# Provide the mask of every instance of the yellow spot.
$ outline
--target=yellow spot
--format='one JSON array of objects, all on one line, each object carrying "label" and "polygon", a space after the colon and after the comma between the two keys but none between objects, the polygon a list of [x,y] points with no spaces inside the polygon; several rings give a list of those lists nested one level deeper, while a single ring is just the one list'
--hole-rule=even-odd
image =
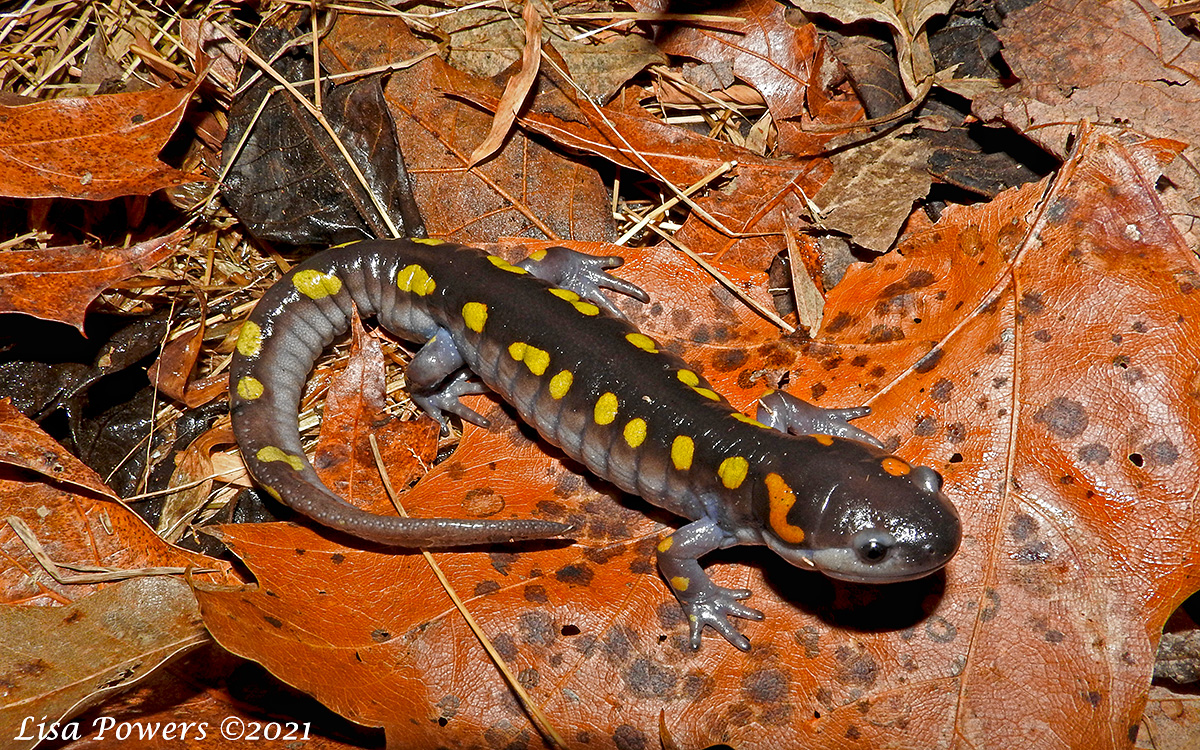
[{"label": "yellow spot", "polygon": [[573,383],[573,374],[568,370],[563,370],[551,378],[549,385],[549,392],[553,399],[561,399],[569,390]]},{"label": "yellow spot", "polygon": [[299,271],[293,275],[293,284],[300,292],[315,300],[335,295],[342,289],[342,281],[335,275],[329,274],[310,269]]},{"label": "yellow spot", "polygon": [[467,302],[462,309],[462,313],[464,321],[468,328],[478,333],[482,332],[488,316],[488,309],[486,304],[477,302]]},{"label": "yellow spot", "polygon": [[237,384],[237,392],[240,397],[246,400],[254,400],[262,396],[264,389],[263,384],[255,378],[247,376],[240,379]]},{"label": "yellow spot", "polygon": [[606,425],[612,423],[615,419],[618,407],[618,402],[614,393],[606,392],[600,396],[596,403],[594,411],[594,419],[597,424]]},{"label": "yellow spot", "polygon": [[650,353],[657,353],[658,351],[656,344],[653,339],[641,333],[630,333],[625,336],[626,340],[638,348]]},{"label": "yellow spot", "polygon": [[913,468],[908,463],[894,456],[889,456],[881,460],[881,465],[885,472],[893,476],[903,476],[909,474]]},{"label": "yellow spot", "polygon": [[626,443],[632,448],[637,448],[643,443],[647,435],[647,426],[645,421],[640,418],[636,418],[629,421],[626,425],[623,433]]},{"label": "yellow spot", "polygon": [[699,377],[692,370],[682,369],[677,372],[677,376],[680,381],[689,386],[696,387],[699,383]]},{"label": "yellow spot", "polygon": [[543,375],[550,363],[550,358],[548,352],[529,345],[524,354],[523,360],[530,371],[535,375],[539,376]]},{"label": "yellow spot", "polygon": [[599,312],[599,307],[591,303],[583,301],[576,301],[571,303],[577,311],[586,316],[596,316]]},{"label": "yellow spot", "polygon": [[672,462],[675,468],[680,471],[685,471],[691,468],[694,454],[694,442],[690,437],[683,435],[679,435],[674,439],[671,449],[671,454]]},{"label": "yellow spot", "polygon": [[720,396],[709,388],[693,387],[694,391],[705,398],[715,401],[720,401]]},{"label": "yellow spot", "polygon": [[824,434],[816,434],[812,436],[814,437],[818,443],[826,447],[832,446],[834,442],[832,436]]},{"label": "yellow spot", "polygon": [[274,446],[268,446],[261,449],[257,452],[256,457],[259,461],[266,462],[282,461],[295,470],[300,471],[303,467],[303,459],[299,456],[288,454],[279,448]]},{"label": "yellow spot", "polygon": [[685,592],[688,588],[690,584],[690,580],[686,577],[682,576],[677,576],[670,579],[670,584],[676,591]]},{"label": "yellow spot", "polygon": [[283,501],[281,495],[278,490],[268,486],[263,486],[264,490],[277,501],[281,502]]},{"label": "yellow spot", "polygon": [[247,320],[243,325],[239,334],[237,345],[238,352],[244,356],[249,357],[257,356],[261,350],[262,344],[262,334],[261,329],[257,324],[252,321]]},{"label": "yellow spot", "polygon": [[773,530],[779,538],[788,543],[795,544],[801,543],[805,537],[804,530],[789,523],[786,517],[796,501],[794,493],[781,476],[775,473],[768,473],[765,478],[765,483],[768,491],[769,511],[769,522]]},{"label": "yellow spot", "polygon": [[718,475],[726,488],[735,489],[739,487],[745,479],[748,471],[748,461],[744,458],[739,456],[736,456],[725,459],[718,468]]},{"label": "yellow spot", "polygon": [[579,295],[572,291],[566,289],[556,288],[552,288],[548,291],[553,295],[561,299],[571,302],[579,300]]},{"label": "yellow spot", "polygon": [[547,253],[546,249],[540,249],[535,251],[529,255],[529,259],[536,261],[540,261],[544,259]]},{"label": "yellow spot", "polygon": [[445,240],[434,238],[410,238],[412,242],[427,245],[434,246],[446,244]]},{"label": "yellow spot", "polygon": [[529,272],[527,270],[511,264],[501,257],[493,255],[488,255],[487,257],[488,261],[498,268],[512,273],[521,274],[525,274]]},{"label": "yellow spot", "polygon": [[532,373],[539,376],[543,374],[549,365],[549,353],[524,342],[515,342],[508,347],[508,351],[513,360],[524,362]]},{"label": "yellow spot", "polygon": [[437,286],[426,270],[419,265],[414,264],[406,267],[397,274],[397,285],[401,290],[411,292],[420,296],[425,296],[431,293]]},{"label": "yellow spot", "polygon": [[736,411],[733,415],[736,420],[762,428],[767,429],[767,427],[757,420],[745,414]]},{"label": "yellow spot", "polygon": [[673,536],[667,536],[659,542],[657,546],[657,550],[664,553],[668,551],[673,545]]}]

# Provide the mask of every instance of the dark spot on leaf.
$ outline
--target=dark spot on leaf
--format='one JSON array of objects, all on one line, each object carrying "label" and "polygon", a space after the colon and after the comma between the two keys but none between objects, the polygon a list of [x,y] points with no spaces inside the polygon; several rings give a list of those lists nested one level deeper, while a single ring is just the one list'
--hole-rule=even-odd
[{"label": "dark spot on leaf", "polygon": [[851,360],[850,364],[855,367],[861,368],[866,366],[869,363],[870,359],[867,355],[860,355],[862,354],[856,356]]},{"label": "dark spot on leaf", "polygon": [[967,428],[965,424],[961,422],[954,422],[946,426],[945,435],[947,442],[957,445],[965,441],[967,434]]},{"label": "dark spot on leaf", "polygon": [[1179,458],[1179,452],[1172,442],[1164,439],[1150,444],[1144,447],[1142,452],[1149,460],[1153,464],[1164,466],[1172,466]]},{"label": "dark spot on leaf", "polygon": [[887,372],[886,368],[882,365],[877,365],[869,370],[869,374],[873,377],[878,379],[883,377]]},{"label": "dark spot on leaf", "polygon": [[560,634],[565,637],[571,637],[579,635],[582,631],[578,626],[572,624],[568,624],[561,627]]},{"label": "dark spot on leaf", "polygon": [[519,672],[517,678],[518,683],[524,688],[529,689],[535,688],[540,680],[540,674],[536,668],[526,668]]},{"label": "dark spot on leaf", "polygon": [[1045,214],[1048,222],[1053,223],[1061,223],[1066,216],[1071,212],[1075,204],[1075,200],[1067,196],[1060,196],[1049,206]]},{"label": "dark spot on leaf", "polygon": [[860,685],[869,688],[874,684],[879,668],[876,662],[869,652],[856,650],[844,645],[836,648],[835,657],[838,663],[834,678],[844,684]]},{"label": "dark spot on leaf", "polygon": [[477,583],[474,589],[474,596],[485,596],[496,592],[500,590],[500,585],[495,581],[489,580],[485,580]]},{"label": "dark spot on leaf", "polygon": [[813,384],[810,388],[810,393],[812,401],[818,401],[824,394],[827,390],[827,387],[822,383],[818,382]]},{"label": "dark spot on leaf", "polygon": [[263,619],[274,628],[279,629],[283,629],[283,622],[279,619],[273,616],[269,615],[263,615]]},{"label": "dark spot on leaf", "polygon": [[984,591],[985,603],[980,612],[980,618],[981,622],[985,622],[989,621],[995,617],[1000,607],[1000,595],[994,588],[986,588]]},{"label": "dark spot on leaf", "polygon": [[345,560],[345,556],[341,553],[334,553],[330,556],[330,560],[333,564],[338,565],[342,564]]},{"label": "dark spot on leaf", "polygon": [[671,600],[662,602],[656,606],[655,611],[661,628],[665,630],[671,630],[682,625],[686,622],[682,609],[675,600]]},{"label": "dark spot on leaf", "polygon": [[1032,315],[1042,314],[1045,307],[1041,293],[1031,291],[1024,293],[1019,304],[1021,310]]},{"label": "dark spot on leaf", "polygon": [[1024,513],[1017,513],[1009,526],[1009,532],[1012,538],[1018,542],[1023,542],[1036,534],[1037,528],[1037,524],[1035,519],[1029,515]]},{"label": "dark spot on leaf", "polygon": [[632,648],[633,633],[627,628],[615,624],[605,634],[603,646],[606,658],[613,663],[621,663],[627,661],[630,655]]},{"label": "dark spot on leaf", "polygon": [[848,739],[857,740],[861,738],[861,731],[855,725],[851,724],[846,727],[844,736]]},{"label": "dark spot on leaf", "polygon": [[931,640],[938,643],[947,643],[952,641],[956,638],[957,630],[955,626],[943,617],[936,615],[931,615],[925,624],[925,632],[927,637]]},{"label": "dark spot on leaf", "polygon": [[145,117],[142,113],[138,113],[130,116],[130,122],[133,124],[139,124],[145,121]]},{"label": "dark spot on leaf", "polygon": [[1044,638],[1047,642],[1054,643],[1062,643],[1065,639],[1065,635],[1060,631],[1051,629],[1045,631]]},{"label": "dark spot on leaf", "polygon": [[524,598],[528,601],[536,603],[545,603],[549,600],[544,586],[537,584],[526,585],[523,591]]},{"label": "dark spot on leaf", "polygon": [[748,359],[748,353],[741,349],[728,349],[718,352],[713,358],[714,368],[721,372],[728,372],[737,369],[746,363]]},{"label": "dark spot on leaf", "polygon": [[1084,432],[1088,425],[1088,417],[1085,409],[1078,401],[1061,396],[1055,398],[1035,413],[1034,420],[1046,426],[1053,435],[1061,439],[1068,439],[1077,437]]},{"label": "dark spot on leaf", "polygon": [[1144,460],[1143,456],[1139,453],[1130,453],[1130,455],[1126,458],[1134,465],[1140,468],[1144,467]]},{"label": "dark spot on leaf", "polygon": [[1052,554],[1052,547],[1043,541],[1034,541],[1018,549],[1015,554],[1015,558],[1018,563],[1027,564],[1043,563],[1049,560]]},{"label": "dark spot on leaf", "polygon": [[612,736],[613,742],[617,750],[648,750],[651,746],[646,736],[642,731],[631,725],[624,724],[617,727]]},{"label": "dark spot on leaf", "polygon": [[584,557],[588,560],[598,565],[602,565],[619,556],[624,554],[625,550],[621,547],[617,545],[609,545],[611,546],[593,547],[584,547]]},{"label": "dark spot on leaf", "polygon": [[1084,695],[1085,700],[1090,703],[1094,707],[1098,707],[1102,700],[1102,694],[1096,691],[1087,691]]},{"label": "dark spot on leaf", "polygon": [[550,646],[554,641],[557,634],[551,616],[546,612],[539,610],[533,610],[522,613],[518,619],[518,627],[522,640],[527,643],[542,646]]},{"label": "dark spot on leaf", "polygon": [[1048,330],[1040,329],[1033,333],[1034,339],[1043,343],[1047,343],[1052,340],[1052,336]]},{"label": "dark spot on leaf", "polygon": [[820,656],[819,632],[815,626],[805,626],[794,633],[795,640],[804,650],[805,657],[811,659]]},{"label": "dark spot on leaf", "polygon": [[712,693],[714,688],[714,681],[711,676],[701,673],[690,673],[683,678],[680,693],[681,697],[691,700],[699,699],[706,697]]},{"label": "dark spot on leaf", "polygon": [[946,403],[950,400],[952,392],[955,386],[953,382],[946,378],[939,378],[930,389],[930,397],[941,403]]},{"label": "dark spot on leaf", "polygon": [[674,329],[678,330],[686,328],[690,323],[692,319],[692,315],[691,311],[685,308],[674,308],[670,314],[670,320]]},{"label": "dark spot on leaf", "polygon": [[824,326],[823,332],[829,334],[836,334],[849,327],[853,324],[854,320],[850,314],[843,310],[835,315],[833,319]]},{"label": "dark spot on leaf", "polygon": [[936,418],[927,415],[918,417],[917,421],[914,427],[914,435],[925,437],[935,435],[938,429]]},{"label": "dark spot on leaf", "polygon": [[749,673],[743,676],[741,689],[742,695],[751,701],[760,704],[772,704],[777,703],[785,698],[788,692],[788,681],[786,673],[777,669],[760,669]]},{"label": "dark spot on leaf", "polygon": [[1105,464],[1111,455],[1111,451],[1107,446],[1097,443],[1091,443],[1080,447],[1077,453],[1078,458],[1082,463],[1089,464],[1101,465]]},{"label": "dark spot on leaf", "polygon": [[872,344],[885,343],[903,340],[905,337],[903,330],[895,326],[888,326],[881,324],[875,324],[870,330],[865,338],[865,343]]},{"label": "dark spot on leaf", "polygon": [[513,661],[518,655],[518,650],[514,639],[511,634],[505,633],[500,633],[492,637],[492,642],[497,651],[505,661]]},{"label": "dark spot on leaf", "polygon": [[380,629],[376,629],[371,632],[370,639],[376,643],[381,643],[385,642],[391,638],[389,631]]},{"label": "dark spot on leaf", "polygon": [[519,557],[518,553],[506,552],[490,552],[488,557],[493,568],[502,575],[507,576],[509,573],[508,568],[516,562]]},{"label": "dark spot on leaf", "polygon": [[642,698],[669,698],[673,696],[678,677],[674,670],[651,661],[645,658],[639,658],[634,661],[624,675],[627,688],[635,695]]},{"label": "dark spot on leaf", "polygon": [[827,371],[835,369],[840,366],[843,361],[842,357],[838,356],[834,356],[822,362],[822,367]]}]

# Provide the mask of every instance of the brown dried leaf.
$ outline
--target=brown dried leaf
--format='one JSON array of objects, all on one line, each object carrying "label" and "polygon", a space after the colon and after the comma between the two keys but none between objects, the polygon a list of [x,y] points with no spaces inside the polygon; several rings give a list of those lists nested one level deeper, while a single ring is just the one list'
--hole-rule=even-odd
[{"label": "brown dried leaf", "polygon": [[211,639],[202,624],[193,591],[183,579],[158,576],[131,579],[110,586],[63,607],[18,607],[7,604],[0,613],[0,671],[5,686],[4,701],[0,708],[0,734],[9,748],[32,748],[38,741],[20,741],[19,736],[36,737],[38,720],[48,723],[75,715],[140,681],[174,656],[207,643]]},{"label": "brown dried leaf", "polygon": [[158,160],[157,155],[177,128],[188,102],[202,78],[198,76],[188,87],[79,98],[64,98],[20,106],[0,105],[0,195],[22,198],[60,197],[91,200],[104,200],[127,195],[147,195],[159,189],[206,179],[177,170]]},{"label": "brown dried leaf", "polygon": [[50,248],[40,251],[15,251],[0,253],[0,312],[19,312],[43,319],[67,323],[82,331],[86,310],[95,297],[115,283],[143,272],[170,256],[188,229],[182,228],[171,234],[151,239],[130,247],[95,250],[85,245]]}]

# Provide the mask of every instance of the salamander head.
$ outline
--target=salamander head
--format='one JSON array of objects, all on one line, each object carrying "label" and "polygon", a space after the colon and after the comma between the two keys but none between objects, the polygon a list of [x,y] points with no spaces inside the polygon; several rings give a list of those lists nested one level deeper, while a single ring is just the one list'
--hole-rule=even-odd
[{"label": "salamander head", "polygon": [[836,443],[795,474],[791,483],[779,475],[767,475],[767,513],[763,536],[768,546],[783,558],[800,567],[816,569],[833,578],[863,583],[889,583],[920,578],[942,568],[958,550],[962,527],[955,508],[941,490],[942,478],[934,468],[915,466],[856,441],[835,439]]}]

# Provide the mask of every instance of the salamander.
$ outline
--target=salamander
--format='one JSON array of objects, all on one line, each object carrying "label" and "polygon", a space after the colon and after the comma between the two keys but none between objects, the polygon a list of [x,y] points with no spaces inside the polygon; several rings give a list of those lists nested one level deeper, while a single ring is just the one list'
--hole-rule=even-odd
[{"label": "salamander", "polygon": [[560,247],[539,251],[517,265],[482,250],[437,240],[371,240],[325,250],[297,266],[267,291],[242,327],[231,366],[231,413],[235,435],[253,479],[281,502],[321,524],[372,542],[405,547],[446,547],[554,537],[572,532],[570,526],[546,520],[407,518],[374,515],[351,506],[322,484],[301,447],[297,415],[302,389],[317,356],[348,326],[353,306],[397,337],[422,344],[406,371],[413,402],[445,426],[450,414],[486,426],[487,421],[460,401],[460,396],[493,390],[546,439],[601,478],[689,521],[657,543],[657,567],[688,617],[692,648],[699,648],[704,627],[712,627],[740,650],[750,645],[728,618],[762,619],[762,613],[742,603],[752,592],[718,586],[705,574],[698,559],[713,550],[739,545],[765,545],[791,564],[848,581],[882,583],[919,578],[943,567],[958,549],[962,526],[937,471],[888,453],[874,437],[848,422],[869,412],[869,408],[821,409],[779,390],[762,397],[754,418],[735,409],[693,368],[628,322],[601,290],[606,289],[647,302],[644,290],[607,272],[623,263],[621,258],[591,256]]}]

